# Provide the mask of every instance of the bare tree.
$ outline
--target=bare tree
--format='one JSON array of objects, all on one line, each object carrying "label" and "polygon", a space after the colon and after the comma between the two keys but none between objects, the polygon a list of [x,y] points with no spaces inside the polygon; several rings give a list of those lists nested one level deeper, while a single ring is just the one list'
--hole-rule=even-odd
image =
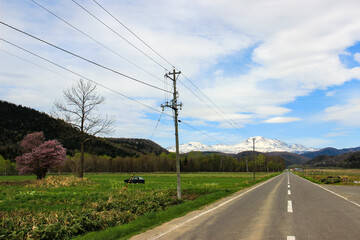
[{"label": "bare tree", "polygon": [[70,88],[63,91],[65,103],[58,101],[54,103],[55,108],[52,114],[57,117],[62,118],[80,131],[81,155],[77,173],[78,177],[83,177],[84,169],[84,147],[86,141],[90,140],[89,135],[108,134],[113,130],[113,125],[115,121],[113,116],[107,116],[103,117],[100,113],[97,112],[97,107],[104,103],[105,99],[96,92],[96,85],[89,81],[87,82],[81,79]]}]

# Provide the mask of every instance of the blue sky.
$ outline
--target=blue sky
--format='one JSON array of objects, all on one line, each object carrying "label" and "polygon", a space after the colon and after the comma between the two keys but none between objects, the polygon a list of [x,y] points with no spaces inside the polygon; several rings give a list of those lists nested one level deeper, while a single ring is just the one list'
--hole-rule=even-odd
[{"label": "blue sky", "polygon": [[[1,21],[111,68],[156,86],[169,89],[169,80],[164,84],[164,74],[174,65],[182,72],[178,86],[180,100],[185,105],[180,112],[180,143],[198,141],[207,144],[236,144],[250,136],[261,136],[317,148],[328,147],[344,148],[360,146],[360,17],[358,13],[360,2],[356,0],[343,1],[311,0],[297,1],[276,0],[174,1],[130,1],[98,0],[102,5],[172,64],[166,62],[137,39],[91,0],[78,2],[111,27],[119,34],[157,62],[151,60],[93,18],[71,1],[55,1],[35,0],[40,4],[103,44],[111,48],[112,52],[68,26],[30,1],[0,0],[0,11]],[[80,78],[0,40],[0,99],[30,107],[49,113],[55,100],[62,100],[62,91],[76,82]],[[135,82],[90,64],[23,35],[0,24],[0,37],[44,57],[160,111],[160,104],[171,97],[163,92]],[[99,91],[107,101],[100,109],[102,114],[116,116],[116,129],[110,136],[118,137],[151,138],[160,113],[128,100],[99,86]],[[174,129],[171,117],[163,115],[152,139],[164,147],[174,146]],[[166,113],[172,115],[171,111],[167,108]]]}]

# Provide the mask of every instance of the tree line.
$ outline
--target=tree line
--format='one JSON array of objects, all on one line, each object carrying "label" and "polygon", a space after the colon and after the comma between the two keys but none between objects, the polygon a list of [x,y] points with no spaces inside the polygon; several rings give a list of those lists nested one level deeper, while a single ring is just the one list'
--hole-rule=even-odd
[{"label": "tree line", "polygon": [[[159,155],[149,154],[138,156],[116,157],[114,158],[106,155],[100,156],[87,153],[84,156],[84,172],[168,172],[175,171],[175,153],[163,153]],[[212,153],[210,154],[198,152],[193,152],[180,155],[181,172],[239,172],[254,171],[254,165],[252,156],[244,156],[238,157],[217,153]],[[273,172],[285,170],[285,162],[282,157],[272,156],[267,156],[263,154],[256,154],[255,159],[255,172]],[[65,160],[64,165],[60,168],[56,170],[59,172],[70,172],[75,173],[77,170],[78,164],[80,160],[80,153],[78,153],[73,156],[68,156]]]},{"label": "tree line", "polygon": [[[159,155],[152,154],[140,155],[141,156],[112,157],[105,155],[98,155],[87,153],[84,154],[84,173],[111,172],[170,172],[175,171],[175,153],[163,153]],[[245,171],[253,172],[254,168],[253,160],[252,156],[243,156],[239,157],[217,153],[206,154],[199,152],[193,152],[180,155],[181,171],[184,172],[247,172]],[[283,158],[275,156],[267,156],[263,154],[257,154],[255,157],[255,172],[275,172],[284,170],[286,166]],[[73,156],[67,155],[61,166],[50,169],[50,173],[77,173],[80,159],[80,153],[77,153]],[[0,154],[0,175],[13,175],[18,173],[15,163],[5,159]]]}]

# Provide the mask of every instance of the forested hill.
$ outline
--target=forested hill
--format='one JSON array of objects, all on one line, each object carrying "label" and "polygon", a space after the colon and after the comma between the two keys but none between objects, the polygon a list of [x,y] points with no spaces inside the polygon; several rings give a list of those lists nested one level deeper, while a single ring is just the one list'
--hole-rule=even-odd
[{"label": "forested hill", "polygon": [[[71,155],[80,149],[80,142],[78,136],[78,130],[61,120],[52,117],[46,114],[27,107],[20,106],[4,101],[0,101],[0,153],[4,158],[13,160],[15,157],[21,154],[19,143],[26,134],[39,131],[43,131],[46,139],[55,139],[59,140]],[[157,144],[149,140],[144,139],[100,138],[91,137],[91,140],[87,142],[85,151],[90,153],[99,155],[118,156],[132,156],[150,153],[160,154],[167,151]]]},{"label": "forested hill", "polygon": [[350,152],[335,156],[325,155],[321,155],[314,158],[304,163],[304,164],[309,166],[312,167],[332,167],[353,168],[360,168],[360,151],[356,151],[358,152]]}]

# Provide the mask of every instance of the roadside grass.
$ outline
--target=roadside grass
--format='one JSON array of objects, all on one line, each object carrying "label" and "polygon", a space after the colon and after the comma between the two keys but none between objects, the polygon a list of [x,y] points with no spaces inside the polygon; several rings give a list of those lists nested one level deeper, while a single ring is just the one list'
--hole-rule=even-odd
[{"label": "roadside grass", "polygon": [[360,169],[306,169],[303,171],[294,172],[294,173],[315,183],[321,184],[344,185],[360,186]]},{"label": "roadside grass", "polygon": [[252,174],[246,173],[182,173],[182,188],[183,198],[180,200],[176,198],[176,173],[146,173],[136,174],[145,177],[146,184],[129,184],[125,190],[124,179],[130,178],[131,174],[115,173],[113,174],[89,174],[82,180],[70,175],[64,176],[48,176],[45,180],[37,181],[34,176],[0,176],[0,239],[70,239],[76,236],[80,239],[112,239],[127,238],[135,234],[187,213],[235,192],[276,175],[272,174],[268,177],[266,173],[258,173],[256,182],[252,182]]},{"label": "roadside grass", "polygon": [[146,230],[154,227],[178,217],[180,217],[191,211],[198,209],[203,206],[215,201],[230,194],[235,191],[231,191],[222,190],[208,194],[199,197],[195,200],[186,202],[173,207],[161,212],[153,212],[147,213],[141,216],[129,223],[106,229],[102,231],[96,232],[92,232],[74,239],[78,239],[76,240],[93,239],[105,240],[116,239],[127,239],[134,235],[138,234]]}]

